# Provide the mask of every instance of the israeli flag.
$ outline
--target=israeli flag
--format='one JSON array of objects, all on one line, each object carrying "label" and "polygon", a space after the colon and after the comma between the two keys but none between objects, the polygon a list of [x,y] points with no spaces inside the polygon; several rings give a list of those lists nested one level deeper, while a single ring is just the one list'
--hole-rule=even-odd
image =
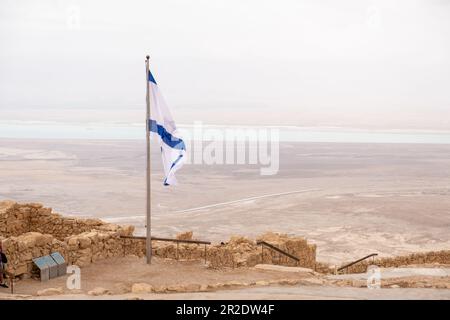
[{"label": "israeli flag", "polygon": [[165,176],[164,185],[174,185],[178,182],[175,177],[175,173],[184,163],[186,156],[186,149],[185,144],[177,130],[176,126],[170,111],[165,101],[150,70],[148,74],[149,88],[150,112],[150,119],[148,119],[148,126],[154,137],[156,135],[160,145]]}]

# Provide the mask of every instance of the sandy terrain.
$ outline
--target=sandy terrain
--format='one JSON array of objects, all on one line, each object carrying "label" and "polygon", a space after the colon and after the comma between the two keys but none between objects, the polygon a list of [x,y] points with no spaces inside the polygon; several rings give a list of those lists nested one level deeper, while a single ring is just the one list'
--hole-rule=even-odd
[{"label": "sandy terrain", "polygon": [[[310,273],[279,272],[270,270],[249,269],[245,268],[218,270],[208,269],[202,262],[167,260],[154,258],[151,266],[147,265],[145,259],[134,257],[127,257],[103,260],[85,267],[81,269],[81,289],[78,293],[86,293],[97,287],[102,287],[117,295],[130,292],[133,283],[147,283],[155,287],[194,284],[198,285],[234,282],[247,282],[266,281],[286,279],[309,279],[317,277]],[[45,283],[31,279],[18,281],[14,290],[17,294],[35,295],[37,291],[51,287],[60,287],[65,288],[65,293],[72,292],[66,288],[67,276],[53,279]],[[7,288],[0,290],[4,293],[8,292]]]},{"label": "sandy terrain", "polygon": [[[303,268],[283,267],[268,265],[261,265],[265,269],[249,268],[214,270],[206,268],[202,262],[166,260],[155,258],[151,266],[147,265],[144,258],[128,257],[104,260],[81,269],[81,290],[69,290],[66,286],[67,276],[62,277],[43,282],[32,279],[18,281],[15,286],[15,295],[10,295],[8,289],[0,288],[0,299],[154,299],[320,299],[450,299],[450,267],[431,268],[406,268],[382,270],[381,289],[367,289],[367,278],[366,274],[330,276],[321,275]],[[131,292],[134,283],[147,283],[158,291],[157,293],[141,293]],[[62,294],[38,296],[38,291],[50,288],[62,288]],[[93,295],[89,292],[97,288],[105,288],[105,294]],[[210,285],[199,291],[201,285]],[[185,291],[180,293],[180,288]]]},{"label": "sandy terrain", "polygon": [[[412,252],[445,249],[450,249],[450,145],[283,143],[280,148],[280,172],[273,176],[260,176],[257,165],[186,165],[178,174],[180,185],[174,188],[163,188],[161,181],[161,163],[157,149],[153,155],[153,233],[159,236],[172,236],[180,231],[193,230],[197,237],[206,240],[223,241],[233,234],[257,235],[268,230],[283,232],[304,236],[318,245],[318,260],[337,264],[374,252],[384,255],[398,255]],[[143,231],[145,200],[144,145],[142,141],[120,141],[4,140],[0,141],[0,199],[41,202],[64,214],[99,217],[112,222],[135,224],[138,233]],[[204,206],[208,207],[196,210],[186,210]]]},{"label": "sandy terrain", "polygon": [[[227,290],[216,292],[183,293],[163,294],[131,294],[133,293],[105,296],[92,296],[84,294],[71,294],[43,297],[33,297],[23,296],[22,299],[45,300],[97,300],[111,300],[138,299],[151,300],[155,299],[160,300],[258,300],[326,300],[330,299],[335,300],[341,299],[350,300],[399,300],[419,300],[450,300],[450,290],[436,289],[425,289],[409,288],[383,289],[372,290],[365,288],[322,286],[271,286],[269,287],[261,287]],[[16,299],[21,297],[15,297],[5,294],[3,297],[0,293],[0,299]]]}]

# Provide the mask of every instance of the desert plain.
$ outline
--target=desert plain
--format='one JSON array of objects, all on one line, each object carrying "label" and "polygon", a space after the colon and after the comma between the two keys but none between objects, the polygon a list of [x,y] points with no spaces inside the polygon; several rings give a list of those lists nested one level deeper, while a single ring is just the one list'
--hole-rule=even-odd
[{"label": "desert plain", "polygon": [[[163,177],[159,152],[155,145],[152,151],[152,233],[156,236],[172,237],[181,232],[191,230],[198,239],[216,242],[224,241],[233,235],[243,235],[251,238],[268,231],[278,232],[305,237],[308,241],[317,245],[317,261],[338,265],[372,253],[385,257],[403,255],[410,253],[450,249],[450,144],[306,143],[281,142],[280,147],[279,170],[276,175],[260,176],[260,165],[222,165],[188,164],[177,174],[179,185],[172,187],[162,186]],[[40,202],[62,214],[80,217],[95,217],[109,222],[135,225],[137,234],[145,234],[145,142],[140,140],[124,140],[0,139],[0,200],[10,199],[19,202]],[[296,298],[295,289],[299,297],[337,297],[324,291],[307,294],[299,288],[282,290],[274,287],[263,292],[245,288],[257,298],[268,298],[271,293]],[[406,297],[422,297],[437,289],[411,289],[413,293],[401,293]],[[449,298],[449,290],[444,289],[435,294],[437,298]],[[357,298],[361,294],[341,293],[340,298]],[[199,298],[208,298],[212,293],[205,293]],[[382,298],[379,293],[369,298]],[[391,298],[400,297],[390,292]]]}]

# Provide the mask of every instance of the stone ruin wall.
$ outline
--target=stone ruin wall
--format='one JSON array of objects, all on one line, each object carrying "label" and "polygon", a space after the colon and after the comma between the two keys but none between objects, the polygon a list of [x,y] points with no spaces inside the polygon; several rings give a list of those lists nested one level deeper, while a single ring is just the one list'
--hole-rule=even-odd
[{"label": "stone ruin wall", "polygon": [[[105,223],[98,219],[81,219],[65,217],[53,212],[51,208],[46,208],[39,204],[20,204],[10,201],[2,201],[0,205],[0,240],[9,259],[8,270],[16,275],[31,275],[33,268],[32,259],[55,252],[60,252],[69,264],[74,264],[82,267],[99,260],[114,257],[133,255],[141,257],[145,255],[145,241],[131,238],[121,238],[121,236],[131,236],[134,230],[133,226],[122,226]],[[206,252],[207,264],[213,268],[234,267],[250,267],[262,262],[260,248],[255,241],[242,237],[232,237],[229,242],[222,245],[208,245]],[[313,268],[315,263],[316,249],[314,245],[310,245],[302,238],[296,238],[270,233],[260,238],[269,242],[300,258],[301,266]],[[188,260],[203,260],[205,256],[205,245],[179,243],[177,251],[177,245],[170,242],[153,241],[153,255],[164,258]],[[264,249],[263,263],[275,263],[287,265],[296,265],[293,261],[285,260],[279,260],[279,255],[270,250]],[[192,231],[176,236],[181,239],[193,239]]]},{"label": "stone ruin wall", "polygon": [[389,257],[377,258],[372,261],[372,258],[369,259],[356,264],[348,268],[348,271],[343,271],[350,273],[363,273],[367,272],[367,268],[371,265],[375,265],[384,268],[398,267],[402,266],[413,265],[434,264],[445,265],[450,265],[450,250],[442,250],[440,251],[435,251],[419,253],[415,253],[403,256],[393,257]]},{"label": "stone ruin wall", "polygon": [[[106,223],[98,219],[79,219],[64,217],[39,204],[20,204],[9,201],[0,201],[0,240],[9,259],[8,270],[16,275],[31,275],[33,267],[32,259],[55,252],[60,252],[69,264],[74,264],[82,267],[102,259],[132,255],[141,257],[145,255],[145,241],[134,238],[121,238],[121,236],[132,236],[134,230],[133,226],[122,226]],[[278,264],[290,266],[298,266],[295,261],[285,258],[280,258],[279,254],[267,248],[263,249],[263,255],[261,259],[261,247],[252,239],[234,236],[227,243],[207,246],[206,256],[209,267],[214,268],[233,267],[251,267],[259,263]],[[299,265],[325,273],[333,272],[327,264],[316,262],[316,246],[307,243],[304,238],[272,233],[267,233],[256,239],[265,241],[301,259]],[[373,264],[383,267],[395,267],[408,265],[429,263],[450,264],[450,250],[433,252],[417,253],[405,256],[364,261],[349,268],[348,273],[357,273],[366,272],[368,265]],[[170,242],[152,241],[153,255],[163,258],[187,260],[203,260],[205,256],[205,249],[203,244],[178,244],[178,251],[176,244]],[[192,231],[176,236],[181,239],[193,239]]]},{"label": "stone ruin wall", "polygon": [[[206,248],[206,259],[209,267],[214,268],[218,268],[229,267],[233,268],[246,267],[252,267],[259,263],[272,264],[277,264],[289,266],[300,266],[314,269],[316,261],[316,246],[308,244],[304,238],[298,237],[291,237],[286,235],[273,233],[266,233],[258,238],[256,241],[243,237],[237,236],[231,237],[229,241],[223,244],[209,245]],[[177,245],[172,243],[153,241],[153,254],[160,257],[175,259],[190,260],[198,260],[205,259],[205,246],[202,244],[188,244],[180,243],[177,251]],[[257,245],[257,240],[263,240],[301,259],[299,263],[291,259],[284,257],[280,258],[279,254],[267,248],[263,249],[263,258],[262,255],[261,246]],[[134,246],[131,250],[135,253],[140,250],[139,255],[145,255],[145,241],[138,239],[126,239],[125,247]],[[192,232],[188,232],[183,234],[178,235],[177,238],[192,240]]]},{"label": "stone ruin wall", "polygon": [[40,204],[20,204],[9,201],[2,201],[0,205],[0,239],[3,245],[3,249],[8,257],[8,270],[16,275],[31,275],[33,267],[32,259],[55,252],[60,252],[69,264],[75,264],[81,267],[101,259],[124,255],[122,240],[120,236],[131,236],[134,230],[133,226],[120,226],[103,222],[97,219],[78,219],[65,217],[52,212],[51,208],[45,208]]},{"label": "stone ruin wall", "polygon": [[122,235],[132,235],[135,227],[129,226],[122,226],[106,223],[98,219],[81,219],[68,217],[64,217],[57,213],[53,213],[51,208],[46,208],[41,204],[36,203],[20,204],[10,201],[4,201],[0,203],[0,235],[5,237],[14,236],[19,236],[28,232],[38,232],[44,234],[50,234],[59,240],[64,241],[66,237],[90,231],[94,229],[104,231],[113,231],[118,232]]}]

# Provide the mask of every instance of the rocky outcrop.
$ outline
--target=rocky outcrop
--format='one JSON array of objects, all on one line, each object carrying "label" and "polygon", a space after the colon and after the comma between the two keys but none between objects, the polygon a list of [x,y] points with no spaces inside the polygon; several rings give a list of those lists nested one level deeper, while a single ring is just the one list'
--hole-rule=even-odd
[{"label": "rocky outcrop", "polygon": [[136,283],[132,285],[131,290],[132,293],[150,293],[154,291],[154,287],[149,284],[145,283]]},{"label": "rocky outcrop", "polygon": [[64,293],[63,289],[60,287],[56,288],[49,288],[38,291],[37,292],[37,296],[49,296],[60,295]]},{"label": "rocky outcrop", "polygon": [[97,296],[108,295],[112,293],[108,290],[104,288],[100,287],[97,287],[93,289],[89,291],[88,290],[88,295],[95,296]]},{"label": "rocky outcrop", "polygon": [[186,232],[180,233],[176,235],[176,239],[181,240],[192,240],[193,238],[193,233],[192,231],[188,231]]}]

